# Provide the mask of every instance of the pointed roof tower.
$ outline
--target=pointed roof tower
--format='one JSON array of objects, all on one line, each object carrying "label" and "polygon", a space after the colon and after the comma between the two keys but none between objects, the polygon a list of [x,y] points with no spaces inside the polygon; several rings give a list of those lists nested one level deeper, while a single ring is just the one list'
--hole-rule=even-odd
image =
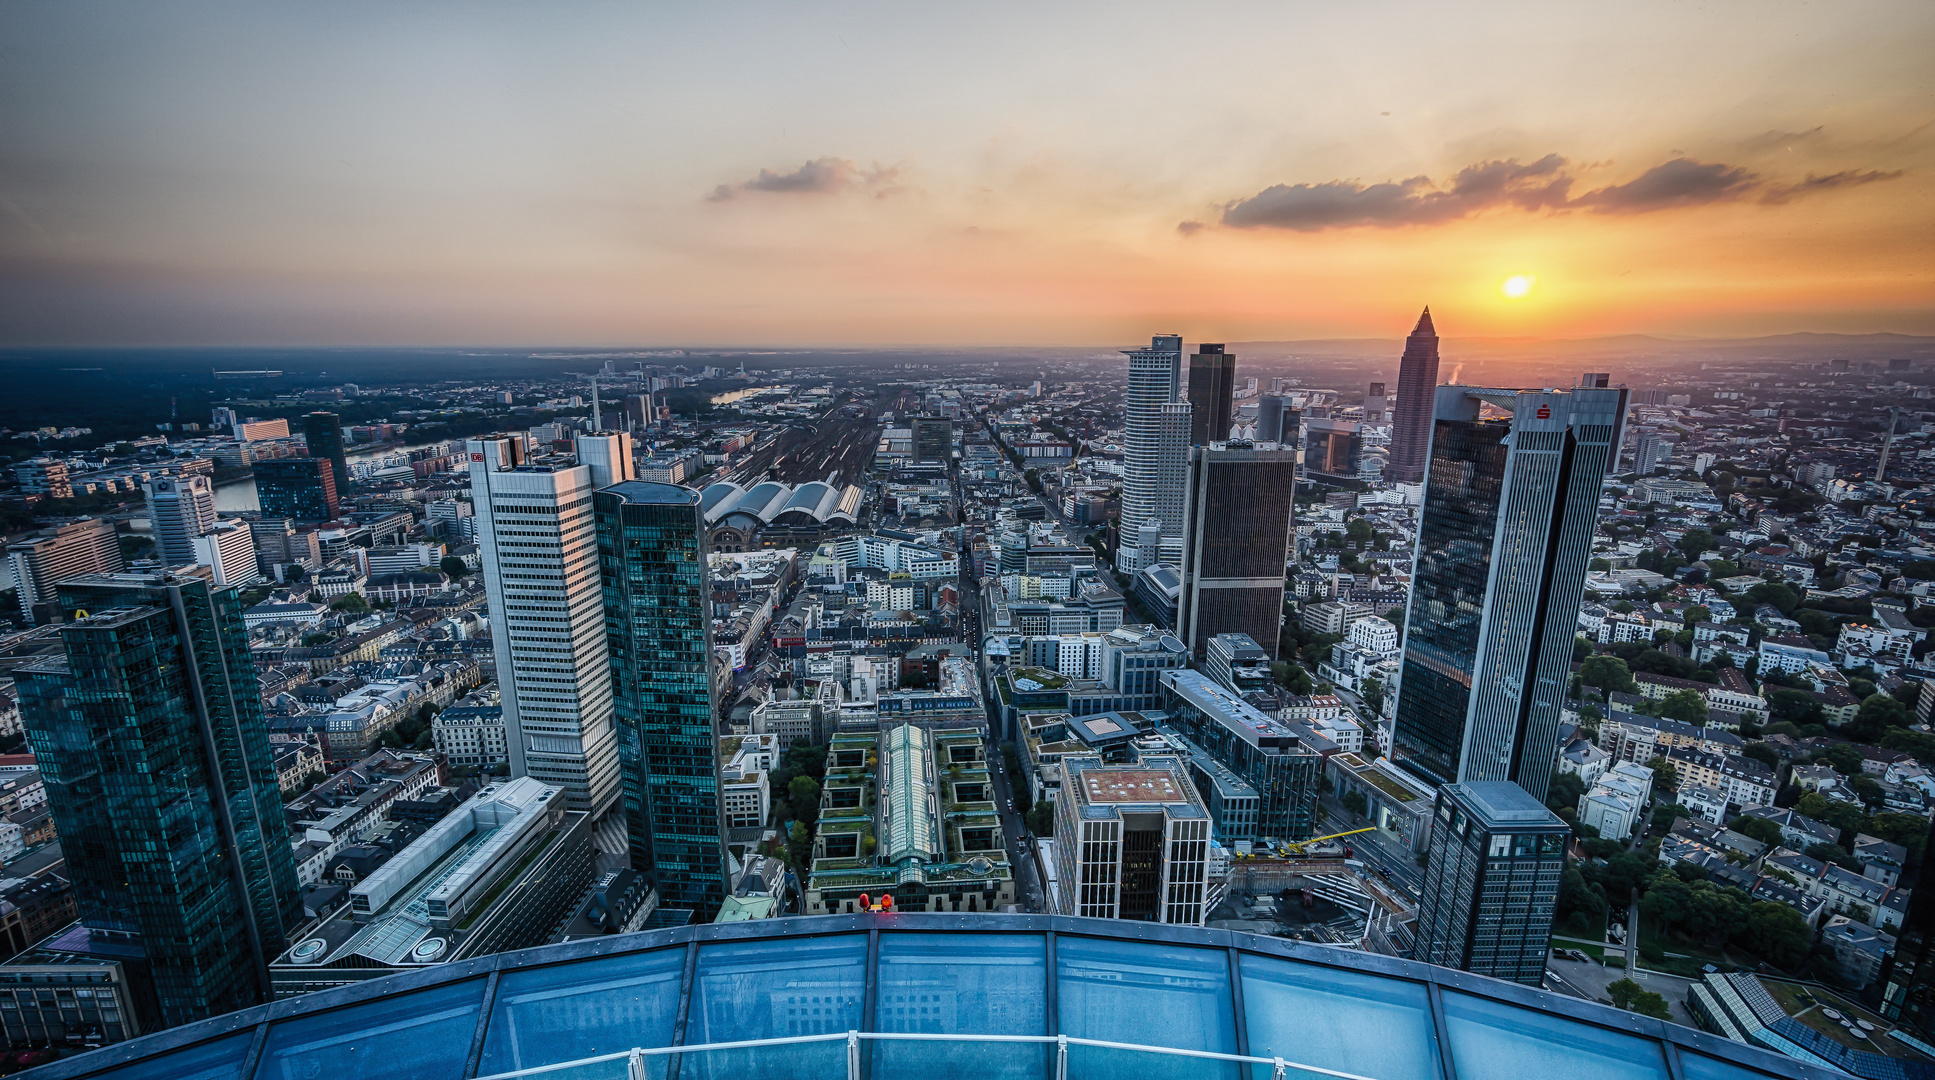
[{"label": "pointed roof tower", "polygon": [[1424,309],[1411,335],[1429,334],[1435,336],[1435,328],[1427,305]]}]

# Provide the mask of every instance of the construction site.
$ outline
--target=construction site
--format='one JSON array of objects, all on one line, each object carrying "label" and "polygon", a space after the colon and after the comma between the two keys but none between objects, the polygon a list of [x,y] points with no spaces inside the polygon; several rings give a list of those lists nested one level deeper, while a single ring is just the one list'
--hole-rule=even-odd
[{"label": "construction site", "polygon": [[1207,926],[1389,954],[1396,954],[1417,912],[1414,905],[1356,858],[1346,839],[1361,829],[1296,844],[1285,844],[1238,854],[1231,862],[1222,899],[1209,914]]}]

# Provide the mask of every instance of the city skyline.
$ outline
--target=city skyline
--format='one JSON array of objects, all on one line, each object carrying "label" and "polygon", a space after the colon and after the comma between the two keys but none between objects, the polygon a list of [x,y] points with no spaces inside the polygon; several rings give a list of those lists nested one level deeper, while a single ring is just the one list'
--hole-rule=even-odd
[{"label": "city skyline", "polygon": [[[1513,4],[1471,13],[1404,3],[1378,10],[1238,5],[1201,13],[1012,12],[982,22],[939,11],[881,19],[863,9],[541,13],[502,8],[370,12],[354,20],[210,4],[97,19],[88,5],[12,9],[0,19],[11,53],[0,184],[0,341],[15,344],[793,343],[1095,343],[1144,337],[1151,323],[1219,341],[1376,334],[1425,301],[1463,309],[1460,332],[1494,336],[1935,331],[1935,291],[1924,271],[1934,133],[1918,72],[1935,36],[1935,12],[1912,2],[1779,9],[1730,2],[1694,12],[1661,4],[1594,13]],[[1229,71],[1216,81],[1147,78],[1171,66]]]}]

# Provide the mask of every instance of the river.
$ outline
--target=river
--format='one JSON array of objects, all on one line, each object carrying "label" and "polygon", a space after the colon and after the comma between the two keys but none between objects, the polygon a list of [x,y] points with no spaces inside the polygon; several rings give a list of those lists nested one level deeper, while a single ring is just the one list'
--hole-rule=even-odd
[{"label": "river", "polygon": [[[218,513],[256,512],[260,510],[258,494],[253,476],[218,484],[215,490],[215,507]],[[435,443],[371,448],[346,454],[346,459],[351,462],[372,459],[443,444]]]}]

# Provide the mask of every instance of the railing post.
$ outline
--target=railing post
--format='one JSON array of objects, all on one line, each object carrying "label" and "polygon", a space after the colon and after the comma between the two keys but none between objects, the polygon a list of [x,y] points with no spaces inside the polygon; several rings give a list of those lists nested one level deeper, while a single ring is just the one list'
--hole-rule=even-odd
[{"label": "railing post", "polygon": [[850,1030],[847,1034],[847,1074],[848,1080],[861,1080],[861,1061],[859,1047],[860,1042],[857,1030]]},{"label": "railing post", "polygon": [[1273,1080],[1286,1080],[1286,1072],[1287,1064],[1285,1060],[1279,1056],[1274,1059],[1274,1067]]},{"label": "railing post", "polygon": [[1057,1041],[1055,1080],[1067,1080],[1068,1037],[1064,1034],[1058,1034]]},{"label": "railing post", "polygon": [[628,1058],[627,1073],[628,1080],[646,1080],[644,1065],[644,1054],[640,1048],[633,1047]]}]

